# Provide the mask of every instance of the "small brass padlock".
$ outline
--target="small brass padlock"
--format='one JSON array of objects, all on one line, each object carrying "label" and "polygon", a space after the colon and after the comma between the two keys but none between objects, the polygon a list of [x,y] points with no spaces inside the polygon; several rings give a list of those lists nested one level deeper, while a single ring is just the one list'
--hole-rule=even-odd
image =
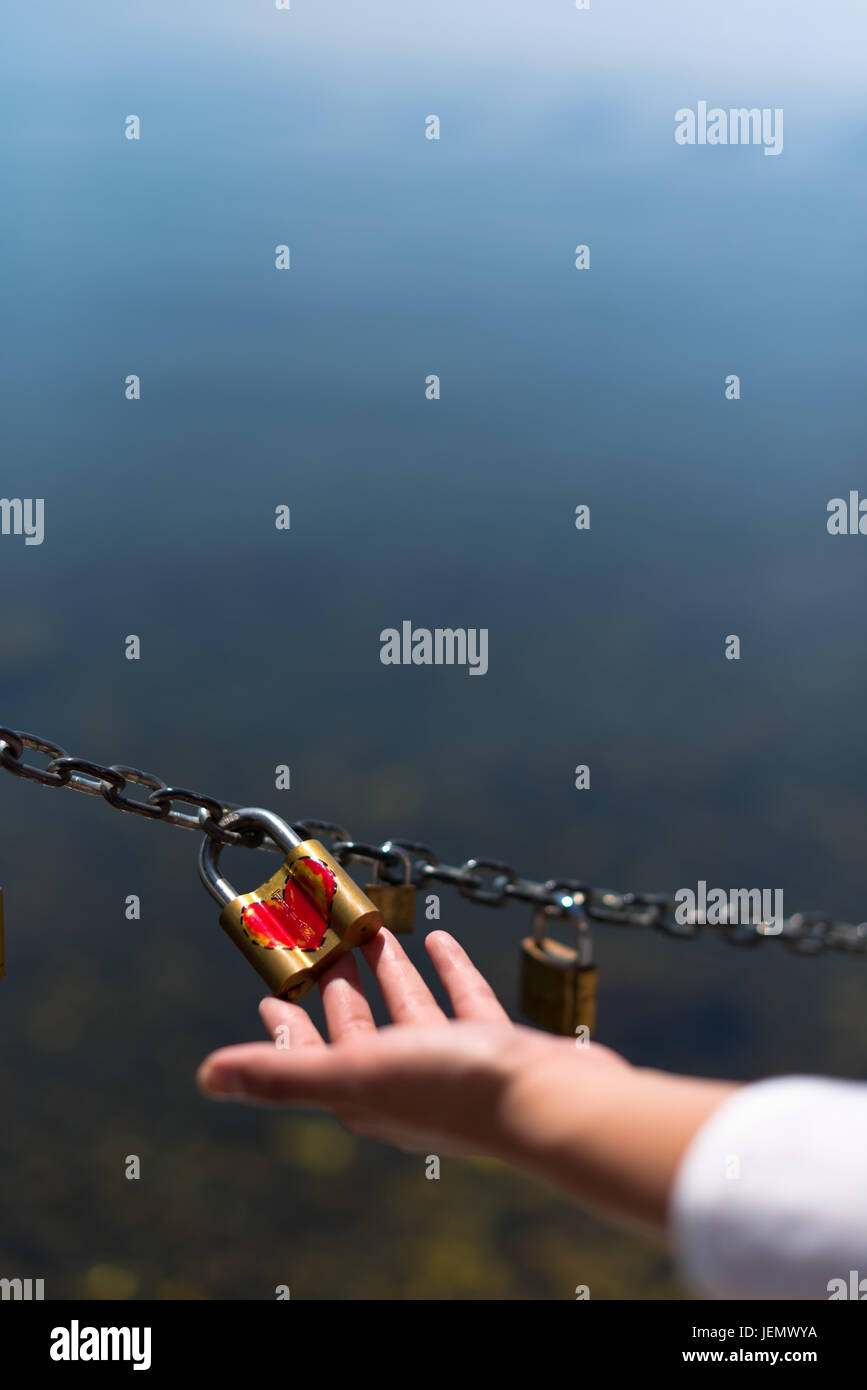
[{"label": "small brass padlock", "polygon": [[206,837],[199,858],[199,873],[210,894],[224,907],[219,920],[222,927],[278,997],[295,1001],[305,995],[325,969],[343,954],[372,937],[383,925],[378,909],[318,840],[303,840],[279,816],[259,808],[245,808],[232,812],[221,821],[222,828],[236,828],[251,823],[262,826],[287,856],[279,870],[255,891],[239,895],[217,869],[222,844],[212,837]]},{"label": "small brass padlock", "polygon": [[405,881],[401,885],[377,882],[379,861],[374,861],[373,881],[365,886],[365,893],[380,911],[386,926],[395,934],[412,934],[414,927],[415,887],[411,880],[411,866],[409,856],[390,841],[380,847],[385,856],[398,856],[404,865]]},{"label": "small brass padlock", "polygon": [[[592,942],[583,924],[580,905],[574,903],[567,913],[544,909],[535,915],[532,935],[522,941],[520,1009],[529,1021],[550,1032],[573,1037],[582,1025],[591,1033],[595,1027],[597,970],[592,961]],[[543,928],[551,917],[561,918],[565,915],[576,919],[577,939],[575,949],[547,936]]]}]

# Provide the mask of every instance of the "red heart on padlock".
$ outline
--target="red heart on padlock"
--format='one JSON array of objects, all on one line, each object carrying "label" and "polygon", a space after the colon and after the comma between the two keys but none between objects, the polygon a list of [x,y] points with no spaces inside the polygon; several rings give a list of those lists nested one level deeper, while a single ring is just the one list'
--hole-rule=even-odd
[{"label": "red heart on padlock", "polygon": [[293,863],[284,890],[284,896],[287,902],[294,903],[299,890],[312,902],[326,921],[330,921],[331,909],[337,886],[335,874],[324,862],[311,856],[296,859]]},{"label": "red heart on padlock", "polygon": [[249,938],[256,944],[265,949],[291,949],[301,944],[297,938],[294,918],[287,906],[281,898],[274,897],[270,899],[247,904],[242,911],[242,926]]},{"label": "red heart on padlock", "polygon": [[[250,939],[265,949],[291,949],[316,950],[322,945],[330,916],[330,909],[336,890],[336,878],[328,866],[318,860],[308,858],[295,862],[307,888],[306,892],[290,873],[281,895],[245,905],[241,916],[242,925]],[[316,901],[311,898],[310,893],[314,893]]]}]

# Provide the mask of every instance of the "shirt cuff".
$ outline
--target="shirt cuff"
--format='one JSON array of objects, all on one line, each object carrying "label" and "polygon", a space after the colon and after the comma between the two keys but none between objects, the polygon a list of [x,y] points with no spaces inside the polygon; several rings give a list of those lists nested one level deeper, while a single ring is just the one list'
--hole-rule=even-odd
[{"label": "shirt cuff", "polygon": [[693,1138],[676,1174],[669,1206],[669,1232],[684,1278],[701,1293],[713,1298],[792,1299],[867,1298],[867,1085],[817,1077],[795,1076],[757,1082],[735,1092],[718,1107]]}]

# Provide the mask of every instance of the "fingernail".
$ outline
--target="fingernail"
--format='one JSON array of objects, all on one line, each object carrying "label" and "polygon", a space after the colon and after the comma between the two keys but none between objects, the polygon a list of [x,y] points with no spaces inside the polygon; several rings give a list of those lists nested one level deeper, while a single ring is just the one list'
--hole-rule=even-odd
[{"label": "fingernail", "polygon": [[239,1070],[228,1067],[210,1067],[200,1074],[200,1085],[203,1090],[212,1095],[238,1095],[244,1092],[243,1078]]}]

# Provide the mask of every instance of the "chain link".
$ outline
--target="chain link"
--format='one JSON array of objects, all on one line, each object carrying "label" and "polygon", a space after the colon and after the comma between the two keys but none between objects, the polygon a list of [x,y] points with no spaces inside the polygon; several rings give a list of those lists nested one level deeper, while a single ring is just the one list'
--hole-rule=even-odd
[{"label": "chain link", "polygon": [[[13,774],[46,786],[65,787],[92,795],[100,795],[117,810],[205,832],[224,843],[249,848],[276,849],[261,831],[235,832],[220,827],[218,823],[226,813],[237,808],[236,803],[226,803],[185,789],[173,788],[152,774],[119,765],[107,766],[83,759],[69,757],[60,746],[33,735],[0,727],[0,765]],[[151,789],[145,801],[121,795],[129,783]],[[25,748],[49,758],[45,768],[22,760]],[[193,812],[177,810],[175,801],[195,808]]]},{"label": "chain link", "polygon": [[[443,865],[429,847],[416,841],[393,839],[380,847],[353,840],[348,831],[335,823],[308,819],[294,824],[297,834],[329,839],[331,852],[343,863],[354,858],[375,862],[383,883],[405,883],[409,859],[409,881],[419,888],[431,882],[454,886],[462,897],[481,906],[500,907],[511,901],[528,904],[555,917],[569,918],[578,907],[591,922],[654,929],[677,939],[694,940],[704,924],[694,920],[676,921],[674,899],[662,894],[615,892],[572,879],[535,880],[519,876],[510,866],[495,860],[472,857],[459,866]],[[169,785],[155,775],[121,765],[106,765],[68,756],[61,747],[42,738],[0,726],[0,765],[13,774],[45,786],[64,787],[103,797],[115,809],[205,833],[224,844],[281,853],[262,831],[233,831],[219,825],[223,817],[239,805]],[[867,956],[867,922],[852,924],[837,922],[819,913],[798,913],[784,920],[781,932],[770,933],[766,924],[723,924],[715,929],[731,944],[750,948],[765,939],[780,940],[798,955],[813,956],[832,950]],[[48,759],[44,767],[23,761],[25,748]],[[148,789],[144,799],[123,794],[130,785]],[[181,811],[176,803],[194,809]]]}]

